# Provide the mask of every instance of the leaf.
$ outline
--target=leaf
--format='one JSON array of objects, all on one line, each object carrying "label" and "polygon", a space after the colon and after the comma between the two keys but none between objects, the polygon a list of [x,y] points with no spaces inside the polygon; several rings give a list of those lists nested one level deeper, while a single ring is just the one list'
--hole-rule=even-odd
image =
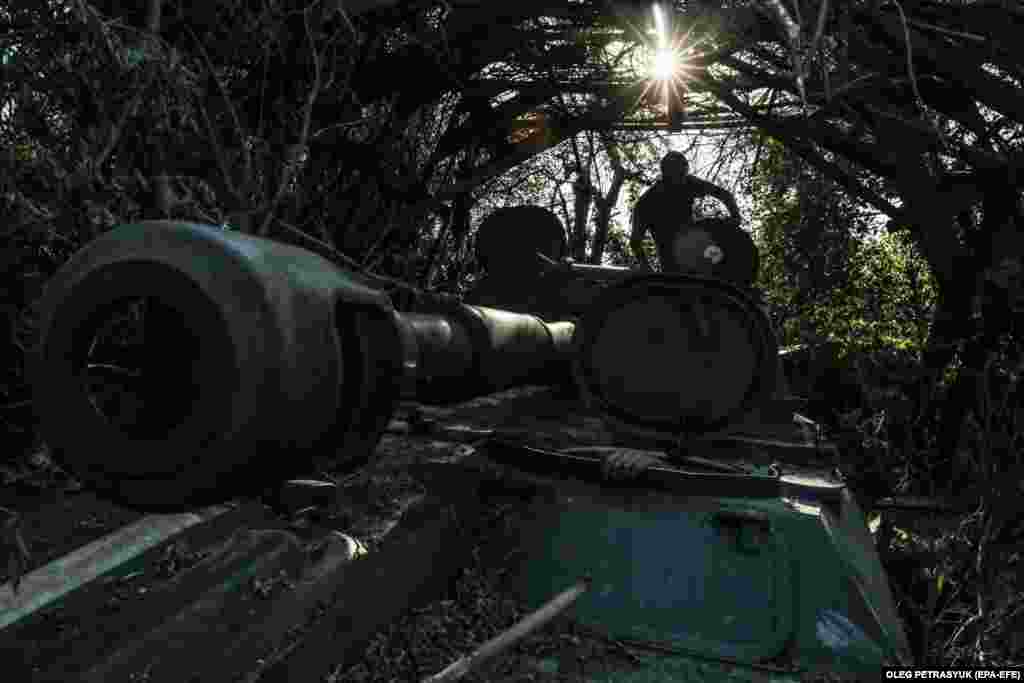
[{"label": "leaf", "polygon": [[33,146],[28,144],[20,144],[15,146],[14,150],[14,154],[16,161],[23,162],[31,161],[35,159],[35,150]]},{"label": "leaf", "polygon": [[142,48],[132,46],[122,48],[120,56],[125,66],[129,69],[133,68],[146,60],[147,56],[146,52]]}]

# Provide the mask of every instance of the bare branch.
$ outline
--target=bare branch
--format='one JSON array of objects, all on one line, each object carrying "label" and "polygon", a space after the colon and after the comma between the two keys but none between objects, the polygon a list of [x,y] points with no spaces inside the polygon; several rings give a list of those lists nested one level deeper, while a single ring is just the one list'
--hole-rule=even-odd
[{"label": "bare branch", "polygon": [[313,64],[313,79],[303,107],[302,121],[297,142],[289,147],[286,154],[278,187],[274,197],[270,203],[258,232],[261,235],[265,235],[296,173],[308,154],[309,133],[313,108],[322,88],[322,65],[310,24],[310,11],[321,0],[316,0],[303,10],[304,26]]},{"label": "bare branch", "polygon": [[306,242],[312,247],[329,259],[341,262],[348,267],[357,270],[361,269],[358,262],[341,252],[331,245],[317,238],[296,226],[284,220],[278,219],[277,224],[299,239]]},{"label": "bare branch", "polygon": [[[243,180],[246,185],[251,182],[252,174],[252,163],[251,154],[246,143],[247,137],[233,102],[224,85],[218,77],[208,53],[205,47],[192,30],[185,27],[199,50],[210,77],[215,82],[235,127],[240,144],[243,162],[244,176]],[[204,106],[202,106],[202,114],[217,150],[218,163],[224,176],[225,184],[231,194],[239,203],[243,203],[243,199],[234,183],[224,155],[222,146]]]},{"label": "bare branch", "polygon": [[913,64],[913,50],[907,20],[901,3],[897,0],[892,0],[899,13],[903,29],[905,45],[907,69],[908,75],[917,106],[921,112],[922,117],[925,117],[924,103],[919,90]]},{"label": "bare branch", "polygon": [[867,188],[849,173],[823,158],[813,147],[799,138],[783,124],[756,112],[734,95],[716,84],[705,81],[704,86],[715,92],[725,102],[769,133],[775,136],[806,161],[831,178],[850,193],[895,219],[911,222],[904,211],[896,207],[879,195]]},{"label": "bare branch", "polygon": [[590,578],[586,577],[554,597],[540,608],[526,616],[506,631],[486,642],[471,654],[457,660],[440,672],[423,680],[422,683],[447,683],[461,679],[490,658],[504,651],[526,636],[535,631],[569,608],[580,596],[588,590],[592,582]]},{"label": "bare branch", "polygon": [[826,24],[829,7],[828,0],[821,0],[821,5],[818,16],[816,29],[810,48],[811,51],[815,51],[819,46]]},{"label": "bare branch", "polygon": [[91,173],[95,174],[114,150],[120,139],[128,119],[135,114],[140,103],[143,93],[147,91],[154,82],[157,74],[156,70],[152,69],[143,85],[137,89],[122,110],[117,122],[111,128],[106,145],[93,160]]},{"label": "bare branch", "polygon": [[162,0],[149,0],[147,7],[147,13],[145,27],[149,34],[156,36],[160,31],[162,7]]}]

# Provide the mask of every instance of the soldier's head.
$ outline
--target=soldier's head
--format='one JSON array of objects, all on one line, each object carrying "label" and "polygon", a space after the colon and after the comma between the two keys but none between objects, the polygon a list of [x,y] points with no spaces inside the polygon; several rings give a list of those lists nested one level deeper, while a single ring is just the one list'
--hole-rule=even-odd
[{"label": "soldier's head", "polygon": [[682,153],[675,151],[669,151],[660,162],[662,177],[665,181],[670,183],[679,182],[686,178],[689,172],[689,164],[686,158]]}]

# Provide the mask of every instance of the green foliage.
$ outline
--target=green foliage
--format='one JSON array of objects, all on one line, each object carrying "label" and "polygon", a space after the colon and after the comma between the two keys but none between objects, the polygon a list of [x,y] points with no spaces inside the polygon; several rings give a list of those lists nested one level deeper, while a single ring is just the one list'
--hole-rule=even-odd
[{"label": "green foliage", "polygon": [[927,340],[929,315],[937,293],[926,262],[904,234],[880,233],[878,217],[852,202],[837,188],[791,158],[780,143],[765,137],[750,182],[754,205],[755,239],[761,252],[761,271],[757,282],[767,296],[783,346],[830,339],[848,350],[874,351],[882,348],[916,354]]},{"label": "green foliage", "polygon": [[[604,257],[604,265],[635,267],[637,262],[628,245],[629,235],[625,230],[618,226],[613,224],[609,230],[608,239],[606,246]],[[653,245],[648,245],[648,251],[653,253]]]}]

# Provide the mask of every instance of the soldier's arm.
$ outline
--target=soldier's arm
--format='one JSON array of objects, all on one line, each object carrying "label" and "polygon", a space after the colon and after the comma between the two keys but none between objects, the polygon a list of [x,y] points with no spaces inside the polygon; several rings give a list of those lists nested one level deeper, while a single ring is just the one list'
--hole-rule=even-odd
[{"label": "soldier's arm", "polygon": [[646,252],[644,244],[644,238],[647,231],[647,226],[642,214],[642,206],[639,201],[632,214],[632,228],[629,243],[631,251],[635,258],[639,261],[641,268],[648,271],[652,270],[649,257]]}]

